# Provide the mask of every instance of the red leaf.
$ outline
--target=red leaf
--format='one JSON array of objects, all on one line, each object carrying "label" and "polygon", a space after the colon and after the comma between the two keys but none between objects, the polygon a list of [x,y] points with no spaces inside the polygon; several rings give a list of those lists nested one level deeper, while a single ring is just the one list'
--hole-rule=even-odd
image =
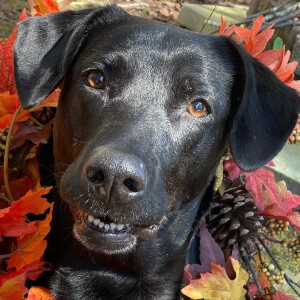
[{"label": "red leaf", "polygon": [[[33,182],[31,178],[26,176],[23,177],[16,180],[13,180],[9,182],[12,195],[14,199],[18,199],[23,196],[32,188],[32,184]],[[5,193],[6,191],[5,186],[2,186],[0,193]]]},{"label": "red leaf", "polygon": [[271,201],[276,203],[279,195],[278,191],[277,186],[273,172],[262,168],[260,169],[256,171],[247,173],[245,171],[246,185],[246,189],[252,193],[256,206],[262,211],[264,210],[264,204],[263,189],[265,188]]},{"label": "red leaf", "polygon": [[282,181],[277,184],[278,196],[275,200],[270,198],[268,193],[264,198],[264,209],[263,213],[270,216],[274,218],[288,221],[294,225],[300,231],[300,214],[297,212],[295,212],[291,209],[298,207],[300,204],[300,196],[292,194],[287,188],[285,183],[286,182]]},{"label": "red leaf", "polygon": [[298,300],[290,296],[286,295],[283,293],[277,290],[275,293],[275,299],[273,300]]},{"label": "red leaf", "polygon": [[254,19],[253,25],[251,30],[251,34],[253,38],[258,34],[260,30],[263,23],[263,15],[259,15],[255,21]]},{"label": "red leaf", "polygon": [[[16,93],[14,75],[13,46],[16,38],[17,32],[17,27],[15,27],[12,33],[9,38],[1,42],[0,43],[0,59],[1,63],[0,68],[0,93],[3,92],[8,91],[12,94]],[[25,9],[24,9],[21,14],[18,21],[19,22],[27,18],[27,14]]]},{"label": "red leaf", "polygon": [[23,123],[18,124],[20,128],[14,136],[14,141],[13,145],[10,149],[15,149],[21,146],[28,140],[29,140],[36,145],[49,143],[48,142],[48,140],[52,132],[52,127],[54,123],[54,119],[53,119],[49,122],[39,131],[33,126],[28,123],[23,122]]},{"label": "red leaf", "polygon": [[266,51],[260,54],[258,58],[260,62],[267,66],[268,67],[272,70],[277,64],[279,58],[281,54],[281,50],[276,49],[272,50]]},{"label": "red leaf", "polygon": [[226,28],[227,23],[228,22],[224,21],[223,16],[221,16],[221,24],[218,34],[219,35],[223,34]]},{"label": "red leaf", "polygon": [[225,161],[224,161],[223,165],[225,170],[227,171],[229,176],[231,180],[235,180],[239,175],[242,171],[240,169],[236,164],[232,158],[231,160]]},{"label": "red leaf", "polygon": [[44,261],[42,260],[37,260],[32,263],[25,266],[21,269],[18,271],[12,271],[0,274],[0,288],[6,281],[19,275],[24,273],[25,275],[26,273],[26,279],[30,279],[34,281],[36,280],[39,275],[43,272]]}]

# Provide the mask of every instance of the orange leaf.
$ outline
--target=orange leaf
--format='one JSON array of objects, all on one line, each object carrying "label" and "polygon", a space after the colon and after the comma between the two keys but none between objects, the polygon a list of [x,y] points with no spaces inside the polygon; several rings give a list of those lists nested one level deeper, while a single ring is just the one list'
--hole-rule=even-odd
[{"label": "orange leaf", "polygon": [[[5,41],[0,42],[0,59],[1,63],[0,68],[0,92],[8,91],[12,94],[16,93],[14,75],[13,46],[16,38],[17,32],[17,27],[15,27],[12,33],[9,38],[4,40]],[[27,18],[27,14],[25,9],[24,9],[21,14],[19,18],[18,22],[23,20]]]},{"label": "orange leaf", "polygon": [[0,234],[9,237],[17,237],[26,234],[31,234],[36,232],[37,228],[33,222],[27,224],[25,217],[28,213],[41,214],[45,212],[51,205],[46,199],[41,197],[49,192],[51,188],[42,188],[37,192],[35,193],[31,191],[27,192],[25,196],[16,201],[8,208],[0,210]]},{"label": "orange leaf", "polygon": [[[17,109],[19,108],[20,104],[20,102],[17,94],[12,94],[12,95],[7,91],[3,93],[0,93],[0,127],[1,129],[5,128],[9,126]],[[27,120],[29,116],[29,112],[28,111],[24,111],[19,114],[17,118],[17,122],[21,122]]]},{"label": "orange leaf", "polygon": [[29,0],[30,10],[31,8],[31,14],[35,16],[40,16],[46,14],[58,12],[60,11],[59,8],[58,4],[56,0]]},{"label": "orange leaf", "polygon": [[55,300],[55,299],[51,294],[50,290],[48,289],[47,288],[34,286],[29,291],[27,300]]},{"label": "orange leaf", "polygon": [[31,222],[37,227],[37,231],[33,234],[27,234],[22,238],[18,238],[18,248],[8,261],[8,268],[16,268],[17,271],[24,267],[24,266],[33,262],[41,258],[43,255],[47,245],[47,241],[43,239],[49,234],[50,228],[50,223],[52,219],[53,202],[50,206],[50,212],[43,221],[39,221]]},{"label": "orange leaf", "polygon": [[184,295],[193,299],[212,299],[227,300],[239,299],[245,295],[246,291],[243,287],[246,283],[249,276],[247,272],[242,268],[237,260],[230,258],[231,263],[234,270],[236,274],[235,278],[232,280],[229,278],[224,267],[211,263],[211,267],[212,273],[202,273],[200,279],[190,280],[190,284],[182,289],[181,291]]},{"label": "orange leaf", "polygon": [[26,279],[25,273],[23,273],[13,278],[8,280],[4,283],[0,289],[0,299],[3,300],[19,300],[24,299],[24,296],[27,291],[27,289],[25,286],[25,277]]},{"label": "orange leaf", "polygon": [[24,268],[23,268],[18,271],[11,271],[0,274],[0,287],[8,280],[17,276],[18,276],[23,273],[26,274],[26,280],[29,279],[35,281],[39,275],[43,272],[44,264],[45,263],[41,260],[38,260],[28,265],[24,266]]}]

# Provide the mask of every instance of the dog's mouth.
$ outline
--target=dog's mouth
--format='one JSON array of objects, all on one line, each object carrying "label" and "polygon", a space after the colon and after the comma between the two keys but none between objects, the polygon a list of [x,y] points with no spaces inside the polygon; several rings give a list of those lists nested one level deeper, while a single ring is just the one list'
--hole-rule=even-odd
[{"label": "dog's mouth", "polygon": [[75,224],[73,230],[75,237],[89,249],[98,252],[102,252],[106,254],[111,254],[128,253],[134,250],[137,244],[138,240],[149,240],[155,235],[166,218],[164,217],[156,224],[146,225],[122,223],[112,220],[108,215],[97,215],[97,216],[86,213],[71,206],[71,211],[75,221]]}]

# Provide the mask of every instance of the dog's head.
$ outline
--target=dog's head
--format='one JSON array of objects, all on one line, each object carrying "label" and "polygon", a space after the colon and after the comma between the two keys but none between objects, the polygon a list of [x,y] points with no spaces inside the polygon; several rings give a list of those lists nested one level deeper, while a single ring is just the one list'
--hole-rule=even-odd
[{"label": "dog's head", "polygon": [[23,107],[30,108],[39,103],[61,83],[62,90],[56,117],[54,137],[57,171],[64,174],[57,178],[61,196],[70,206],[75,219],[74,234],[87,248],[110,254],[130,252],[140,241],[152,238],[166,219],[176,218],[176,213],[192,203],[195,211],[207,186],[211,182],[220,159],[229,143],[236,162],[244,171],[252,171],[266,164],[283,146],[295,124],[299,108],[299,100],[295,91],[285,85],[270,71],[227,38],[202,35],[168,25],[131,16],[115,5],[92,10],[72,11],[35,18],[30,18],[19,24],[15,50],[15,72],[17,88]]}]

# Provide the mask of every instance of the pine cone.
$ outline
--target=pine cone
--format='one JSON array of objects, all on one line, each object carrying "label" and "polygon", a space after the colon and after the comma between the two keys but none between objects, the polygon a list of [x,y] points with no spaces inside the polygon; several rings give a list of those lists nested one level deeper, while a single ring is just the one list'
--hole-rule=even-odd
[{"label": "pine cone", "polygon": [[240,246],[250,246],[253,240],[258,237],[262,227],[264,218],[261,216],[256,214],[257,209],[250,194],[245,189],[241,196],[241,190],[237,190],[226,193],[221,197],[217,197],[211,206],[211,211],[206,220],[208,229],[218,244],[220,245],[221,249],[226,251],[231,252],[234,244],[238,244]]}]

